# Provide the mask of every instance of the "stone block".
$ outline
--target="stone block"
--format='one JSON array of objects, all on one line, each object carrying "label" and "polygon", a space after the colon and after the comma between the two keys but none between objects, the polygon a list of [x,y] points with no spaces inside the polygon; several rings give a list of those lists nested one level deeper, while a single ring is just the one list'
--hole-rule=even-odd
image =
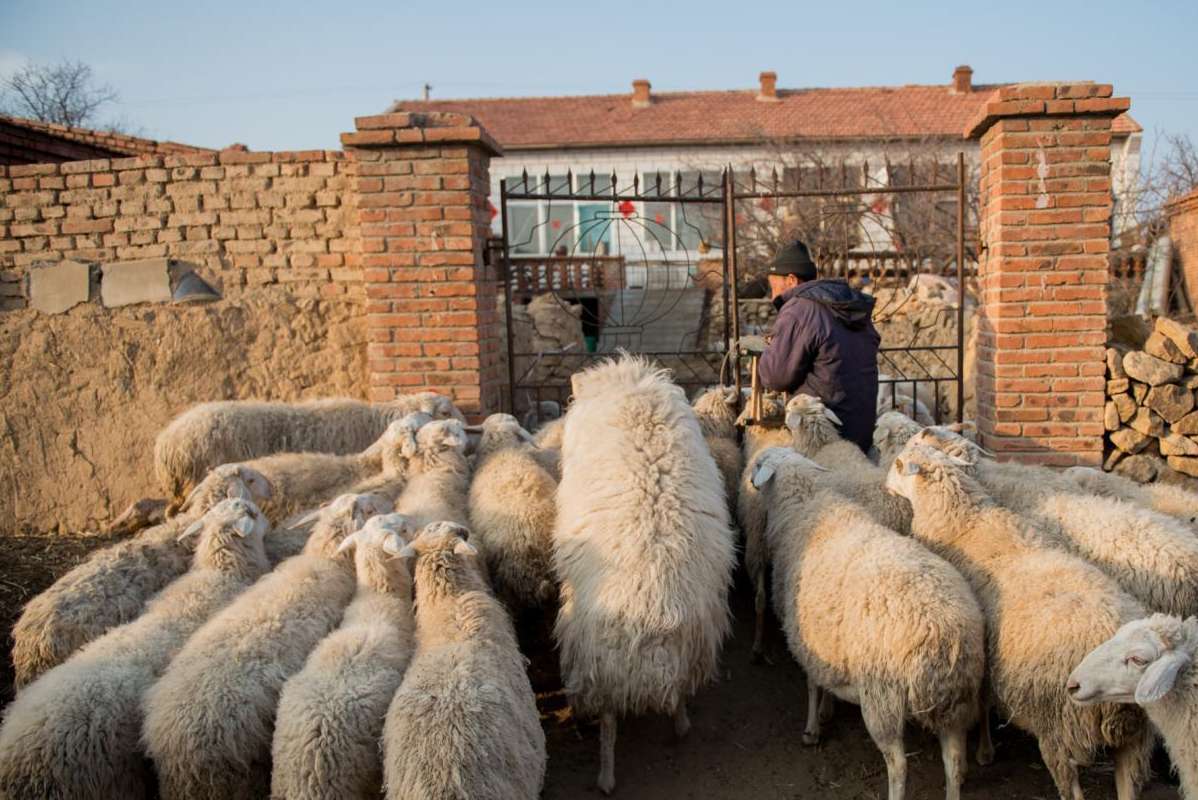
[{"label": "stone block", "polygon": [[1158,331],[1154,331],[1145,343],[1144,350],[1148,354],[1174,364],[1185,365],[1189,361],[1187,357],[1173,341]]},{"label": "stone block", "polygon": [[78,304],[89,301],[91,281],[89,264],[70,260],[64,260],[59,262],[31,268],[29,272],[29,306],[42,312],[52,314],[62,313]]},{"label": "stone block", "polygon": [[1127,392],[1130,387],[1130,380],[1127,377],[1121,378],[1110,379],[1106,381],[1107,394],[1111,396]]},{"label": "stone block", "polygon": [[1104,422],[1105,430],[1110,431],[1114,431],[1118,429],[1121,421],[1117,407],[1113,401],[1109,401],[1105,403],[1104,412]]},{"label": "stone block", "polygon": [[1125,427],[1110,433],[1110,440],[1115,447],[1128,454],[1136,454],[1143,450],[1152,438],[1129,427]]},{"label": "stone block", "polygon": [[1160,415],[1166,422],[1173,423],[1179,421],[1194,408],[1194,396],[1192,391],[1176,384],[1165,384],[1151,388],[1145,399],[1145,405]]},{"label": "stone block", "polygon": [[1122,363],[1122,353],[1117,349],[1113,347],[1108,347],[1105,352],[1106,363],[1107,365],[1108,377],[1115,380],[1119,379],[1126,378],[1126,373],[1123,368]]},{"label": "stone block", "polygon": [[1184,370],[1182,365],[1172,363],[1142,351],[1131,351],[1124,356],[1123,365],[1126,372],[1133,379],[1152,386],[1175,382],[1182,377]]},{"label": "stone block", "polygon": [[1190,439],[1179,434],[1172,433],[1160,439],[1160,451],[1162,455],[1169,456],[1198,456],[1198,445]]},{"label": "stone block", "polygon": [[1151,482],[1156,476],[1163,463],[1158,457],[1146,455],[1132,455],[1120,461],[1115,467],[1113,471],[1118,474],[1141,483]]},{"label": "stone block", "polygon": [[172,299],[169,265],[169,260],[164,258],[114,262],[102,266],[101,297],[103,304],[110,308],[145,302],[168,302]]},{"label": "stone block", "polygon": [[1179,472],[1192,477],[1198,477],[1198,457],[1170,456],[1167,459],[1168,466]]},{"label": "stone block", "polygon": [[1198,410],[1187,415],[1171,425],[1171,431],[1177,433],[1185,435],[1191,435],[1198,434]]},{"label": "stone block", "polygon": [[1148,385],[1138,382],[1132,382],[1131,387],[1132,396],[1136,404],[1142,404],[1144,401],[1149,390]]},{"label": "stone block", "polygon": [[1111,401],[1115,404],[1119,418],[1121,423],[1127,423],[1135,414],[1137,406],[1133,398],[1127,394],[1117,394],[1111,397]]},{"label": "stone block", "polygon": [[1155,321],[1154,331],[1168,338],[1187,359],[1193,359],[1198,358],[1198,332],[1166,317],[1160,317]]},{"label": "stone block", "polygon": [[1140,407],[1129,423],[1130,427],[1146,436],[1155,437],[1161,437],[1165,433],[1163,420],[1153,411],[1144,407]]},{"label": "stone block", "polygon": [[1118,449],[1112,449],[1104,461],[1103,468],[1105,471],[1110,472],[1127,454]]}]

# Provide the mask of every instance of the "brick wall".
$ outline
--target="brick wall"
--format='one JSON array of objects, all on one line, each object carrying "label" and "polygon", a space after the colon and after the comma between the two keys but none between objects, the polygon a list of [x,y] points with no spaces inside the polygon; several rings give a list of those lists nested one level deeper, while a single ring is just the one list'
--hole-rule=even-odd
[{"label": "brick wall", "polygon": [[368,348],[369,397],[381,401],[423,385],[449,393],[468,415],[494,411],[501,407],[505,374],[496,301],[497,283],[494,271],[484,266],[484,248],[490,225],[488,163],[499,148],[469,116],[449,113],[416,114],[398,113],[356,119],[356,132],[343,134],[342,141],[359,164],[356,185],[363,265],[371,338]]},{"label": "brick wall", "polygon": [[1112,203],[1110,172],[1111,119],[1129,107],[1127,98],[1113,98],[1109,84],[1022,84],[1001,89],[966,132],[981,140],[980,235],[982,242],[977,370],[978,423],[984,445],[1009,458],[1049,464],[1100,464],[1102,457],[1106,291]]},{"label": "brick wall", "polygon": [[1169,219],[1169,232],[1174,250],[1174,258],[1185,280],[1185,288],[1192,308],[1198,310],[1198,189],[1170,203],[1167,208]]},{"label": "brick wall", "polygon": [[51,164],[0,166],[0,311],[24,307],[20,281],[31,263],[64,259],[105,262],[166,256],[194,263],[230,297],[249,287],[283,282],[297,295],[339,296],[351,291],[361,294],[354,201],[350,186],[355,165],[344,153],[324,151],[257,153],[230,150],[203,154],[107,159]]}]

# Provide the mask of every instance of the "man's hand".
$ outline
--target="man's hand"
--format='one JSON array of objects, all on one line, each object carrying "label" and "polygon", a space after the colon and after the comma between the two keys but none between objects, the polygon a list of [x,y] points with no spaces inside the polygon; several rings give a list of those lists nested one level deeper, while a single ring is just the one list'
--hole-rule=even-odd
[{"label": "man's hand", "polygon": [[760,355],[764,350],[767,343],[766,338],[762,336],[742,336],[737,340],[736,345],[738,352],[753,355]]}]

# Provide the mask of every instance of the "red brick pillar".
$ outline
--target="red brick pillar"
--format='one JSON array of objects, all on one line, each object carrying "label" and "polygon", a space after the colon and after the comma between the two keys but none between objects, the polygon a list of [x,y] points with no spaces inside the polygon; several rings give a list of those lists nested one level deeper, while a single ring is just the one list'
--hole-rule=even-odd
[{"label": "red brick pillar", "polygon": [[1106,289],[1112,206],[1110,152],[1112,118],[1130,107],[1128,98],[1113,98],[1110,84],[1021,84],[1001,89],[966,130],[966,137],[981,139],[979,329],[977,347],[978,428],[983,444],[1005,459],[1061,465],[1101,463],[1103,451],[1104,353],[1107,306]]},{"label": "red brick pillar", "polygon": [[466,114],[436,113],[398,113],[356,118],[356,132],[342,134],[342,143],[357,162],[356,192],[370,337],[368,348],[369,398],[382,402],[400,393],[429,389],[447,393],[471,416],[499,410],[505,377],[500,350],[495,276],[484,264],[484,248],[490,225],[488,206],[490,158],[501,150],[481,126]]}]

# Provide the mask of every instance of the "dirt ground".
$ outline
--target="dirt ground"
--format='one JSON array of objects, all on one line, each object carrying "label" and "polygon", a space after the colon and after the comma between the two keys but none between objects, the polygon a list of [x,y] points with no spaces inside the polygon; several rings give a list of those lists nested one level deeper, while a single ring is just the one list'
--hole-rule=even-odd
[{"label": "dirt ground", "polygon": [[254,398],[289,400],[320,396],[357,396],[364,386],[366,329],[363,303],[292,296],[282,287],[263,287],[250,294],[204,306],[137,305],[113,310],[85,303],[64,314],[47,315],[31,310],[4,313],[0,328],[0,480],[0,535],[50,532],[79,535],[115,518],[133,499],[161,494],[153,475],[153,437],[175,415],[193,403],[212,400]]},{"label": "dirt ground", "polygon": [[[825,728],[825,741],[817,748],[804,748],[799,739],[805,713],[805,684],[801,671],[787,652],[780,631],[772,628],[768,641],[772,664],[751,664],[752,600],[743,579],[733,594],[734,634],[724,649],[722,680],[699,694],[690,705],[692,729],[686,741],[675,742],[670,719],[655,716],[622,720],[616,750],[617,799],[622,800],[729,800],[733,798],[859,800],[885,797],[885,769],[880,755],[868,739],[856,707],[839,703],[835,717]],[[530,673],[541,709],[550,755],[543,799],[602,797],[593,786],[598,766],[598,727],[574,720],[559,687],[555,653],[546,640],[545,628],[535,621],[521,620],[521,639],[532,644]],[[0,637],[4,659],[0,669],[0,706],[11,700],[10,629],[24,603],[93,550],[113,540],[57,536],[0,538]],[[976,737],[970,737],[971,765],[962,797],[978,800],[1020,798],[1052,800],[1056,795],[1033,740],[1010,728],[997,728],[994,736],[997,752],[996,764],[982,769],[971,762]],[[908,729],[908,798],[921,800],[943,797],[943,775],[936,738]],[[1111,765],[1105,762],[1083,771],[1083,785],[1090,800],[1115,798]],[[1160,753],[1154,763],[1158,776],[1143,792],[1144,800],[1177,799],[1177,787],[1159,776],[1168,768]]]}]

